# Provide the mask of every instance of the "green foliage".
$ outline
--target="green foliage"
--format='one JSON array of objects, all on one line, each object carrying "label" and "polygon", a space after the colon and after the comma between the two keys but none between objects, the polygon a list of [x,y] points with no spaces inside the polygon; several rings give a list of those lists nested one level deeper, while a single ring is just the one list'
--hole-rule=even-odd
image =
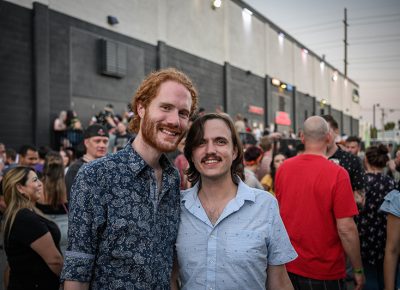
[{"label": "green foliage", "polygon": [[389,122],[384,125],[384,129],[385,131],[394,130],[395,126],[396,126],[394,122]]},{"label": "green foliage", "polygon": [[370,130],[370,136],[372,139],[376,139],[377,137],[377,131],[378,131],[375,127],[371,127]]}]

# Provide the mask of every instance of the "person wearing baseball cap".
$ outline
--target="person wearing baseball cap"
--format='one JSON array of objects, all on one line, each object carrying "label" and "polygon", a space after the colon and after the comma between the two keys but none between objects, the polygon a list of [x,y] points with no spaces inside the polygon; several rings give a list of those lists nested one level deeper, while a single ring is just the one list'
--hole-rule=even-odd
[{"label": "person wearing baseball cap", "polygon": [[103,157],[107,154],[107,151],[109,139],[109,135],[105,127],[99,124],[93,124],[88,127],[84,132],[84,144],[86,151],[84,155],[73,163],[69,168],[65,177],[65,179],[67,190],[67,196],[69,201],[70,196],[71,188],[75,178],[79,170],[84,164],[96,159]]}]

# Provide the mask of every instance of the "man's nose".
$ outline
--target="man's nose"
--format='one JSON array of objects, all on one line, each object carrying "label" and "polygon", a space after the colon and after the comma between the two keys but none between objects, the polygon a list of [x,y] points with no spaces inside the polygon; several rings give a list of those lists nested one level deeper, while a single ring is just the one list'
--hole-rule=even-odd
[{"label": "man's nose", "polygon": [[215,144],[211,141],[209,141],[208,143],[207,141],[206,148],[206,153],[216,153],[216,148]]},{"label": "man's nose", "polygon": [[179,127],[180,125],[180,121],[179,114],[178,110],[173,110],[168,114],[167,121],[168,125],[175,127]]}]

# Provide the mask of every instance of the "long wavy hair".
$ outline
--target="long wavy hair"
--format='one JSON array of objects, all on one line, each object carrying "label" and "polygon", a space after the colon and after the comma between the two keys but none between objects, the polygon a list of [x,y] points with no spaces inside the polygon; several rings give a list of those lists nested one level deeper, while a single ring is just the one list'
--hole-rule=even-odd
[{"label": "long wavy hair", "polygon": [[16,215],[20,209],[26,208],[30,209],[34,209],[34,206],[31,201],[29,196],[22,194],[18,189],[18,185],[25,185],[28,180],[28,176],[31,171],[36,172],[33,168],[25,166],[19,166],[14,168],[7,172],[3,179],[2,184],[2,188],[4,195],[5,202],[7,206],[4,215],[4,239],[8,238],[13,224],[15,220]]},{"label": "long wavy hair", "polygon": [[44,201],[55,209],[61,204],[66,203],[67,199],[64,171],[63,159],[59,152],[51,151],[46,155],[45,160],[42,179],[44,191]]},{"label": "long wavy hair", "polygon": [[184,150],[184,154],[187,159],[189,163],[189,167],[186,171],[189,180],[193,185],[199,181],[200,181],[200,174],[196,168],[192,159],[192,154],[194,149],[198,147],[201,143],[203,139],[204,135],[204,126],[207,121],[215,119],[221,120],[227,125],[231,132],[231,135],[233,146],[237,151],[237,157],[233,161],[231,167],[231,176],[234,183],[238,184],[237,176],[244,180],[243,152],[243,146],[237,133],[233,123],[231,119],[227,116],[223,114],[214,113],[210,113],[200,117],[194,121],[192,125],[187,134],[185,147]]},{"label": "long wavy hair", "polygon": [[189,77],[182,72],[174,68],[169,68],[157,71],[156,71],[148,75],[144,81],[140,85],[132,101],[131,106],[134,116],[131,120],[129,124],[129,130],[132,132],[138,133],[140,127],[140,123],[141,119],[137,112],[137,106],[140,104],[147,109],[152,100],[156,97],[160,87],[164,82],[171,80],[183,85],[189,91],[192,98],[192,102],[190,116],[194,114],[197,108],[198,102],[198,94],[192,82]]}]

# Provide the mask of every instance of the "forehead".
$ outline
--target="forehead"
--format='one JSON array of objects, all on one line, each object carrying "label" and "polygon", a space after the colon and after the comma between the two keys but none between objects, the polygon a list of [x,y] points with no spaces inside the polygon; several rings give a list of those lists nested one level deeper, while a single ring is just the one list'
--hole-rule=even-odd
[{"label": "forehead", "polygon": [[218,119],[210,119],[212,120],[207,120],[204,125],[204,138],[207,139],[212,139],[220,137],[224,137],[229,140],[231,140],[231,131],[227,124],[222,120]]},{"label": "forehead", "polygon": [[351,142],[346,142],[346,145],[349,146],[358,146],[358,143],[355,141],[349,141]]},{"label": "forehead", "polygon": [[37,177],[37,175],[34,171],[30,170],[28,174],[28,180],[32,180],[32,179]]},{"label": "forehead", "polygon": [[90,138],[88,139],[94,142],[99,142],[104,141],[104,142],[108,141],[108,137],[96,136]]},{"label": "forehead", "polygon": [[192,103],[192,99],[189,90],[183,85],[175,81],[169,80],[160,85],[160,87],[156,96],[152,101],[151,104],[163,103],[173,105],[177,107],[181,107],[189,110]]},{"label": "forehead", "polygon": [[31,158],[36,157],[38,156],[38,152],[36,151],[34,151],[30,149],[28,149],[26,155],[26,157],[30,157]]}]

